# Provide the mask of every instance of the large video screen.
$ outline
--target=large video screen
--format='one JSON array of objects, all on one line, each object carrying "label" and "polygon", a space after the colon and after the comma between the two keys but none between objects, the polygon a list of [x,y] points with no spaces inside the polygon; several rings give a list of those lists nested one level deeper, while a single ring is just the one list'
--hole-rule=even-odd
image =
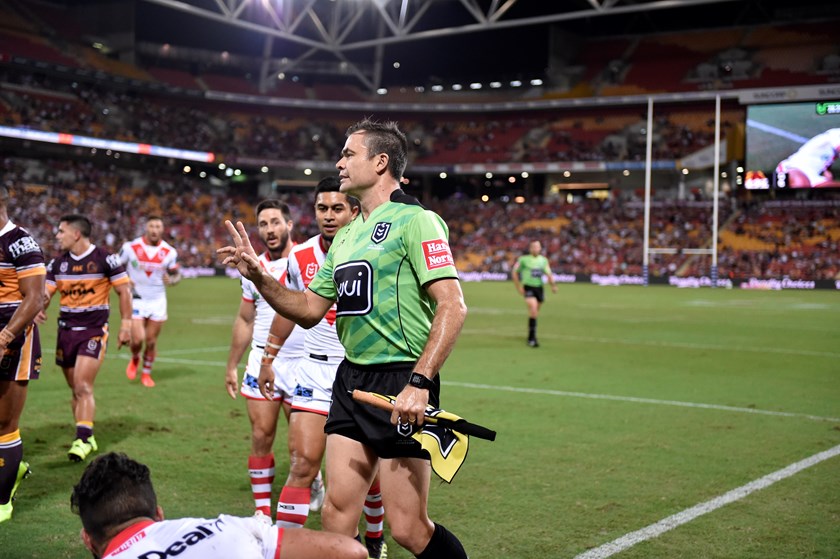
[{"label": "large video screen", "polygon": [[747,110],[746,157],[745,188],[753,190],[840,187],[840,101],[750,105]]}]

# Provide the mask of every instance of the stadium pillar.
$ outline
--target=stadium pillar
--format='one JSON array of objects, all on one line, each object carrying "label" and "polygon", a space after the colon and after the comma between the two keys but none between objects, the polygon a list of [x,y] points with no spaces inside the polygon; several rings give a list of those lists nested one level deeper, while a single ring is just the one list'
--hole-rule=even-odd
[{"label": "stadium pillar", "polygon": [[718,206],[719,196],[720,168],[720,123],[721,99],[720,94],[717,94],[715,100],[715,133],[714,156],[713,204],[712,248],[711,283],[711,287],[716,289],[718,276],[717,261],[718,227],[718,217],[719,210]]},{"label": "stadium pillar", "polygon": [[646,153],[645,176],[645,195],[644,218],[643,257],[643,274],[644,286],[649,286],[649,244],[650,222],[650,205],[651,183],[652,149],[653,127],[653,97],[648,97],[648,108],[646,134]]}]

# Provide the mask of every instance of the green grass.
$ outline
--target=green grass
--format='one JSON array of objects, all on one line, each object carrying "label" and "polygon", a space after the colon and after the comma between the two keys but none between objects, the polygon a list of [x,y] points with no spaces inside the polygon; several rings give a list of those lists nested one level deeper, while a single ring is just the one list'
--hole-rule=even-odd
[{"label": "green grass", "polygon": [[[840,296],[835,292],[773,292],[568,285],[548,296],[539,321],[540,349],[525,346],[526,309],[510,283],[465,284],[471,314],[444,372],[443,407],[499,431],[496,443],[473,439],[468,460],[451,485],[433,480],[429,513],[459,536],[472,558],[570,558],[840,444]],[[170,319],[164,329],[156,371],[158,385],[153,391],[125,381],[126,352],[112,347],[97,381],[97,437],[101,451],[119,450],[149,464],[167,516],[211,516],[222,512],[249,515],[253,508],[246,471],[250,432],[243,402],[229,399],[222,384],[231,323],[239,302],[237,281],[216,278],[187,281],[170,291]],[[785,557],[836,558],[840,544],[840,458],[836,456],[616,555],[625,558],[752,558]],[[21,486],[13,521],[0,525],[0,554],[4,559],[89,557],[78,540],[79,521],[69,510],[69,493],[84,467],[65,459],[73,431],[68,388],[52,360],[54,313],[49,327],[42,330],[46,363],[40,380],[31,384],[22,424],[25,452],[35,474]],[[279,481],[285,478],[285,426],[280,426],[276,448]],[[410,559],[411,555],[391,543],[390,558]],[[319,527],[319,514],[310,515],[310,526]]]}]

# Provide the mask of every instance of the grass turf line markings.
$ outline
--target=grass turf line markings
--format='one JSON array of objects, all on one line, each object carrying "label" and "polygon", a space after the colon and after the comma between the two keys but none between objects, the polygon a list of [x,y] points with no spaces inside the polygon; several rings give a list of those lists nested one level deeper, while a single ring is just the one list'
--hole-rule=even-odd
[{"label": "grass turf line markings", "polygon": [[612,541],[578,555],[574,559],[606,559],[644,541],[655,538],[667,532],[724,506],[747,497],[752,493],[768,487],[776,483],[824,461],[835,457],[840,454],[840,444],[828,450],[816,454],[730,491],[724,494],[665,518],[644,528],[624,535]]},{"label": "grass turf line markings", "polygon": [[[581,336],[547,333],[538,336],[542,339],[554,339],[578,342],[645,346],[703,350],[731,351],[736,352],[771,353],[818,357],[840,358],[840,353],[798,349],[792,348],[758,347],[752,346],[731,346],[716,344],[706,344],[691,342],[669,342],[638,340],[623,338],[614,338]],[[461,333],[467,335],[494,335],[500,337],[522,337],[520,330],[501,331],[497,329],[490,330],[486,329],[472,329],[464,328]]]},{"label": "grass turf line markings", "polygon": [[555,390],[491,385],[450,381],[442,381],[442,385],[478,389],[503,391],[569,397],[618,401],[671,406],[706,409],[782,417],[801,418],[817,421],[840,422],[840,418],[827,417],[798,413],[756,409],[722,405],[634,397],[564,391]]}]

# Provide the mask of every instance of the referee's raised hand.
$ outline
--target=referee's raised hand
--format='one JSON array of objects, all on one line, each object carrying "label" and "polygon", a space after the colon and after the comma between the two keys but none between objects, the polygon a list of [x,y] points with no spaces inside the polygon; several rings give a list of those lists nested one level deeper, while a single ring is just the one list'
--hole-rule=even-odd
[{"label": "referee's raised hand", "polygon": [[225,225],[232,238],[233,246],[226,246],[216,250],[218,258],[222,259],[222,265],[237,269],[242,276],[256,282],[263,270],[259,263],[257,255],[253,247],[243,224],[241,221],[237,221],[236,226],[229,220],[225,220]]}]

